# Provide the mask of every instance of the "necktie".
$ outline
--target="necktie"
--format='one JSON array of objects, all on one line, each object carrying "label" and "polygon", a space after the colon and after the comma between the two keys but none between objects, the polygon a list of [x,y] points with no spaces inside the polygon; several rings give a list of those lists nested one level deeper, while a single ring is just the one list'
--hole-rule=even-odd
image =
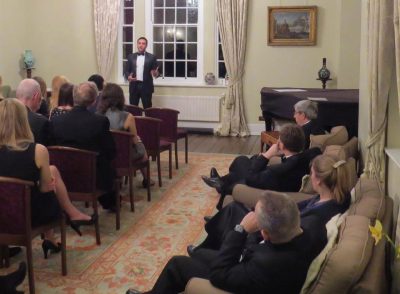
[{"label": "necktie", "polygon": [[137,53],[138,56],[144,56],[144,53]]}]

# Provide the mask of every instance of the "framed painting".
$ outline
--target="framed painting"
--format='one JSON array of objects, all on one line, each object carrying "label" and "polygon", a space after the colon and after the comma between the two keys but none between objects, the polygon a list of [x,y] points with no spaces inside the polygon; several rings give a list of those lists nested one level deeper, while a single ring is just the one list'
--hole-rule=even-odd
[{"label": "framed painting", "polygon": [[282,6],[278,7],[268,7],[268,45],[275,46],[310,46],[316,44],[317,20],[317,6]]}]

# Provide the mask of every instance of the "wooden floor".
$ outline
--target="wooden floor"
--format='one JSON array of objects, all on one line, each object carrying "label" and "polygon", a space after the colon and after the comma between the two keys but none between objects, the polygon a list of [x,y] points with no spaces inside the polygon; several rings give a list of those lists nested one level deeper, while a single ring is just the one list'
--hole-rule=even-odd
[{"label": "wooden floor", "polygon": [[[189,152],[210,153],[240,154],[247,155],[252,154],[256,154],[260,152],[260,136],[251,136],[242,138],[234,137],[220,137],[209,134],[189,134]],[[178,151],[184,151],[184,139],[178,140]]]}]

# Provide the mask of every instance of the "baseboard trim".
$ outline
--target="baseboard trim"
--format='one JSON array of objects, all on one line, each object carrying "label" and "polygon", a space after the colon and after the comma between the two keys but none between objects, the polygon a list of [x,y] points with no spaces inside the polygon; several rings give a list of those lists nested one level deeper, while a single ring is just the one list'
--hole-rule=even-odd
[{"label": "baseboard trim", "polygon": [[[191,130],[198,131],[204,133],[213,133],[214,129],[221,123],[209,122],[204,122],[184,121],[179,121],[177,126]],[[261,131],[265,131],[265,124],[263,123],[255,123],[253,124],[248,124],[248,127],[251,135],[260,135]]]}]

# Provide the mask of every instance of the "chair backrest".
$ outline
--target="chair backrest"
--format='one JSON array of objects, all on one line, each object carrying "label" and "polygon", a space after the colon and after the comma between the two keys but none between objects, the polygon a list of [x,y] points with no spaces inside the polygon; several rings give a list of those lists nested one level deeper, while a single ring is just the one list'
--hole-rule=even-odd
[{"label": "chair backrest", "polygon": [[138,135],[141,139],[146,148],[147,151],[152,151],[157,152],[160,148],[160,130],[161,120],[159,119],[147,117],[135,117],[136,128]]},{"label": "chair backrest", "polygon": [[116,149],[116,156],[112,162],[112,164],[115,169],[124,168],[130,168],[131,166],[131,162],[130,158],[132,158],[132,154],[133,134],[129,133],[130,132],[123,131],[111,130],[111,133],[113,137],[115,143]]},{"label": "chair backrest", "polygon": [[48,149],[50,157],[50,163],[57,167],[69,192],[90,193],[94,192],[96,189],[96,158],[98,153],[91,151],[69,147],[59,146],[50,146]]},{"label": "chair backrest", "polygon": [[6,177],[0,177],[0,234],[24,234],[30,229],[31,225],[30,187],[34,185],[33,182],[25,181],[18,179]]},{"label": "chair backrest", "polygon": [[143,108],[139,107],[139,106],[127,104],[126,106],[125,104],[125,110],[130,113],[134,116],[142,116],[143,114],[143,110],[144,112]]},{"label": "chair backrest", "polygon": [[144,110],[146,116],[161,119],[162,123],[160,127],[160,136],[166,140],[175,142],[177,139],[178,117],[179,111],[173,109],[165,108],[148,108]]}]

